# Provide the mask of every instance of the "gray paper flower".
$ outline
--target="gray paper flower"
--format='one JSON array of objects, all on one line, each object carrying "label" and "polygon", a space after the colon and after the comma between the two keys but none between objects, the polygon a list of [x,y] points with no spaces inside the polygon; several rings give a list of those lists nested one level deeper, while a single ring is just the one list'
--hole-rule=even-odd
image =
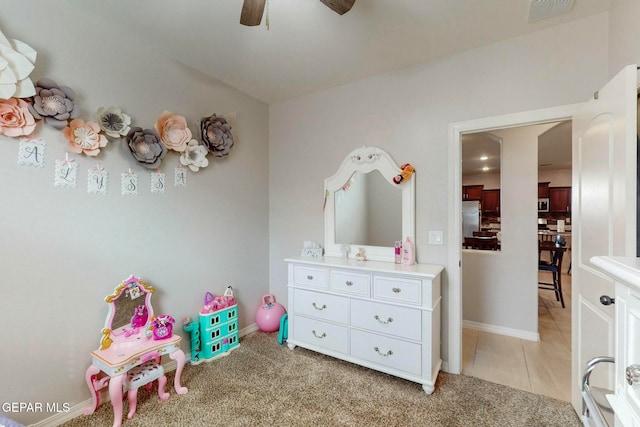
[{"label": "gray paper flower", "polygon": [[160,165],[161,161],[167,153],[166,147],[161,143],[159,135],[153,130],[149,129],[143,129],[139,127],[132,127],[126,136],[123,140],[123,145],[142,166],[151,169],[157,169]]},{"label": "gray paper flower", "polygon": [[227,156],[234,142],[231,131],[231,126],[224,117],[214,114],[209,117],[205,117],[201,119],[201,134],[202,142],[213,155],[217,157]]},{"label": "gray paper flower", "polygon": [[79,112],[74,103],[75,95],[74,91],[70,88],[66,86],[59,86],[53,80],[46,78],[41,78],[36,83],[36,95],[32,98],[33,102],[29,107],[29,110],[36,119],[44,119],[45,123],[57,129],[61,130],[67,126],[67,120],[79,117]]},{"label": "gray paper flower", "polygon": [[109,136],[113,138],[119,138],[127,135],[130,130],[131,117],[124,113],[122,111],[119,107],[110,107],[108,108],[102,107],[97,110],[98,123],[101,129]]}]

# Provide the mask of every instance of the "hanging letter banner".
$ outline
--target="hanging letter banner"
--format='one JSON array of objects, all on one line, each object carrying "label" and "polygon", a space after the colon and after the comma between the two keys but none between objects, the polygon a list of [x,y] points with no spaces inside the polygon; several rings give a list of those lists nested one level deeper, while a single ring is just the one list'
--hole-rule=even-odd
[{"label": "hanging letter banner", "polygon": [[97,166],[93,169],[88,169],[88,193],[93,194],[107,194],[108,172],[100,166]]},{"label": "hanging letter banner", "polygon": [[19,144],[18,164],[42,168],[44,165],[44,160],[45,142],[39,139],[22,139]]},{"label": "hanging letter banner", "polygon": [[151,192],[154,193],[164,193],[165,191],[165,174],[163,173],[158,172],[154,172],[152,173],[151,174]]},{"label": "hanging letter banner", "polygon": [[177,187],[186,187],[187,183],[187,168],[185,168],[181,166],[176,166],[174,172],[174,186]]},{"label": "hanging letter banner", "polygon": [[55,173],[54,184],[55,186],[76,188],[76,186],[78,165],[75,160],[66,158],[68,159],[62,160],[55,160]]},{"label": "hanging letter banner", "polygon": [[121,187],[122,195],[129,195],[136,196],[138,193],[138,176],[130,170],[127,172],[123,172],[121,175]]}]

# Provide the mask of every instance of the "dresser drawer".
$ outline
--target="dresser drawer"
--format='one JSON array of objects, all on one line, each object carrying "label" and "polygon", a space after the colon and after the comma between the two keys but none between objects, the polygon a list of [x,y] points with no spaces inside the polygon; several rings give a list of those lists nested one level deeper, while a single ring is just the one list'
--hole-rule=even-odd
[{"label": "dresser drawer", "polygon": [[348,324],[349,318],[349,300],[345,297],[298,289],[294,289],[293,296],[293,310],[295,314],[300,314],[324,320],[328,320],[339,323]]},{"label": "dresser drawer", "polygon": [[371,276],[367,274],[361,274],[332,270],[331,273],[331,290],[335,292],[368,297],[370,296],[370,290]]},{"label": "dresser drawer", "polygon": [[400,278],[381,276],[374,276],[374,287],[373,296],[375,299],[419,305],[421,304],[421,295],[422,283],[420,280]]},{"label": "dresser drawer", "polygon": [[351,355],[358,358],[399,370],[415,375],[421,375],[421,345],[378,335],[361,331],[351,330]]},{"label": "dresser drawer", "polygon": [[413,308],[392,306],[387,304],[353,299],[351,302],[351,314],[350,318],[352,326],[369,330],[375,332],[382,333],[419,341],[421,340],[422,333],[421,324],[421,311]]},{"label": "dresser drawer", "polygon": [[306,343],[326,349],[342,353],[347,354],[348,350],[348,336],[349,332],[347,327],[295,315],[293,317],[293,339],[299,342]]},{"label": "dresser drawer", "polygon": [[322,289],[328,289],[327,270],[323,269],[294,265],[293,268],[293,279],[294,285]]}]

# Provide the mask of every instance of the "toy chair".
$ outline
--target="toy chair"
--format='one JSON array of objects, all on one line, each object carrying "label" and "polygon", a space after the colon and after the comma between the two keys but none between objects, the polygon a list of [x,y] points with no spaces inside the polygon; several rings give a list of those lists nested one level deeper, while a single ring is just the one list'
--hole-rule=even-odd
[{"label": "toy chair", "polygon": [[167,400],[171,394],[165,391],[165,386],[167,382],[163,367],[152,360],[146,362],[139,366],[130,370],[126,375],[126,384],[128,388],[129,411],[127,415],[127,419],[131,419],[135,413],[137,402],[137,392],[139,387],[146,386],[147,389],[150,389],[154,380],[158,379],[158,395],[161,400]]}]

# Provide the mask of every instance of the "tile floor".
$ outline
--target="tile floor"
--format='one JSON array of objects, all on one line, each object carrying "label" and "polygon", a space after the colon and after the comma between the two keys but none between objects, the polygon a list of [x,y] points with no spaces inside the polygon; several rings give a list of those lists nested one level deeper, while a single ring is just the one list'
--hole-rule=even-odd
[{"label": "tile floor", "polygon": [[[539,325],[540,343],[471,329],[463,328],[463,343],[462,370],[464,374],[501,384],[570,402],[571,398],[570,382],[571,378],[571,276],[563,272],[562,280],[563,292],[566,308],[562,308],[553,291],[539,289]],[[542,272],[539,277],[545,281],[550,281],[550,273]]]}]

